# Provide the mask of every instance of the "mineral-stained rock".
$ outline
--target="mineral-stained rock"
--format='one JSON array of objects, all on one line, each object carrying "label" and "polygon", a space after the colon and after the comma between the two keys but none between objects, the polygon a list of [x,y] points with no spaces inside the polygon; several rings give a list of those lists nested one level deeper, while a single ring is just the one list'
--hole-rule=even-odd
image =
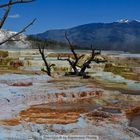
[{"label": "mineral-stained rock", "polygon": [[128,117],[129,118],[130,118],[140,113],[140,107],[139,106],[137,107],[130,108],[125,110],[126,114]]},{"label": "mineral-stained rock", "polygon": [[24,87],[28,86],[32,86],[34,84],[31,82],[16,82],[18,83],[13,83],[9,86],[20,86],[18,87],[26,86]]},{"label": "mineral-stained rock", "polygon": [[87,113],[86,116],[89,117],[94,117],[105,118],[109,118],[113,116],[110,114],[110,113],[102,111],[92,111],[94,112]]},{"label": "mineral-stained rock", "polygon": [[79,95],[80,98],[87,97],[91,97],[89,96],[94,97],[100,98],[103,94],[102,93],[102,91],[92,91],[90,92],[80,92]]},{"label": "mineral-stained rock", "polygon": [[80,112],[84,111],[83,110],[67,109],[68,110],[64,109],[65,110],[61,109],[52,109],[47,107],[39,106],[32,106],[32,107],[26,110],[20,112],[19,117],[20,115],[21,120],[27,120],[25,121],[39,124],[66,124],[73,123],[77,122],[79,117],[80,117]]},{"label": "mineral-stained rock", "polygon": [[122,113],[121,109],[116,107],[114,107],[108,106],[110,107],[106,106],[104,108],[103,106],[101,110],[106,112],[114,114],[118,114]]},{"label": "mineral-stained rock", "polygon": [[20,124],[20,120],[17,118],[13,119],[15,118],[11,119],[9,119],[0,121],[0,124],[5,125],[11,126],[15,126]]},{"label": "mineral-stained rock", "polygon": [[[139,126],[140,118],[140,108],[138,105],[137,107],[133,107],[125,110],[126,115],[129,120],[129,125],[130,127],[134,127],[138,129],[139,131],[140,129],[140,124]],[[131,129],[134,130],[136,129]],[[139,133],[140,135],[140,130]]]}]

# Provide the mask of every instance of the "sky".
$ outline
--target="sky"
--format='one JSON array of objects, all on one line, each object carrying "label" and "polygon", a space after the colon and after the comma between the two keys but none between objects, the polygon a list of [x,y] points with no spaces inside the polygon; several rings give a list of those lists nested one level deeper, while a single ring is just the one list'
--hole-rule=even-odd
[{"label": "sky", "polygon": [[[140,20],[140,0],[35,0],[37,1],[31,3],[13,6],[10,13],[5,25],[4,28],[14,31],[18,31],[23,27],[29,23],[32,19],[37,18],[37,20],[33,26],[28,29],[27,34],[33,34],[45,32],[45,31],[53,29],[60,29],[73,27],[79,25],[90,23],[97,23],[102,22],[107,23],[127,18],[128,19],[135,19]],[[0,4],[5,1],[7,0],[1,0]]]}]

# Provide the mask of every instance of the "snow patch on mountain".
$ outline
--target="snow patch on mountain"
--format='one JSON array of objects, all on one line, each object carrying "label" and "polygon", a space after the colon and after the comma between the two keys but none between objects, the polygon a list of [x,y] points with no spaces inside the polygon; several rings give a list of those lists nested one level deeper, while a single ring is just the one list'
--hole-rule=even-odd
[{"label": "snow patch on mountain", "polygon": [[[12,40],[18,40],[16,41],[9,41],[1,45],[0,44],[0,48],[10,49],[11,48],[22,48],[20,49],[25,48],[31,48],[31,43],[30,42],[26,40],[27,36],[23,34],[21,34],[11,39]],[[18,32],[14,32],[7,30],[2,30],[4,29],[0,30],[0,42],[4,41],[5,40],[11,36],[17,33]]]},{"label": "snow patch on mountain", "polygon": [[127,23],[136,22],[140,22],[140,20],[133,20],[125,19],[121,19],[116,22],[123,23]]}]

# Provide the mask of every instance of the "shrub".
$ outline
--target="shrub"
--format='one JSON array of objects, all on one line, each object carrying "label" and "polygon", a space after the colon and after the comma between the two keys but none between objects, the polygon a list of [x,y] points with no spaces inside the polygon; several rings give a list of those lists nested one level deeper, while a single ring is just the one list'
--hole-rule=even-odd
[{"label": "shrub", "polygon": [[5,58],[8,57],[8,51],[4,51],[0,50],[0,56],[1,58]]}]

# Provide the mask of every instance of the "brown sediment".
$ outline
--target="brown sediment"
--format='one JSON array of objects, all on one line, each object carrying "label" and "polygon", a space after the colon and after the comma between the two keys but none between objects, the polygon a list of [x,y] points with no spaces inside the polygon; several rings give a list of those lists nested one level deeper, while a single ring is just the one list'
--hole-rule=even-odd
[{"label": "brown sediment", "polygon": [[77,122],[79,117],[80,117],[80,112],[85,112],[82,110],[76,110],[72,109],[68,110],[62,110],[52,109],[37,107],[32,107],[24,111],[21,111],[20,116],[22,119],[28,121],[26,122],[30,122],[40,124],[66,124],[73,123]]},{"label": "brown sediment", "polygon": [[103,106],[101,110],[106,112],[114,114],[118,114],[122,113],[121,108],[117,107],[108,106],[104,106],[104,108]]},{"label": "brown sediment", "polygon": [[103,96],[103,92],[101,91],[90,91],[88,92],[83,92],[79,93],[79,95],[80,99],[85,98],[94,97],[99,98]]},{"label": "brown sediment", "polygon": [[139,131],[140,129],[140,106],[138,107],[134,107],[130,109],[125,110],[127,118],[129,119],[129,126],[137,128]]},{"label": "brown sediment", "polygon": [[86,114],[87,117],[91,117],[102,118],[108,118],[112,117],[111,114],[107,113],[108,112],[98,111],[92,111],[94,112],[90,112]]},{"label": "brown sediment", "polygon": [[[44,104],[38,105],[34,105],[27,109],[20,112],[19,115],[22,121],[23,120],[27,122],[30,122],[40,124],[65,124],[76,123],[78,120],[80,116],[80,114],[85,113],[86,113],[93,110],[98,107],[94,101],[93,102],[91,98],[89,99],[85,99],[81,101],[81,100],[78,101],[74,103],[68,103],[64,102],[60,103],[59,102]],[[63,94],[62,95],[63,97]]]},{"label": "brown sediment", "polygon": [[[73,101],[68,101],[70,102],[65,101],[50,103],[46,104],[34,105],[30,106],[30,108],[21,111],[18,115],[18,118],[20,119],[15,119],[3,120],[2,119],[1,124],[8,125],[12,126],[17,125],[23,122],[29,122],[39,124],[65,124],[76,123],[78,120],[81,114],[89,112],[99,107],[99,105],[96,105],[96,101],[93,100],[96,99],[103,95],[101,91],[97,92],[93,91],[94,92],[88,91],[90,92],[81,92],[77,94],[77,98],[73,93],[72,100],[75,96],[75,100]],[[55,94],[56,98],[66,97],[66,94],[62,93],[57,93]]]},{"label": "brown sediment", "polygon": [[140,114],[140,106],[136,107],[135,107],[128,109],[126,109],[125,112],[128,118],[131,118],[135,116]]},{"label": "brown sediment", "polygon": [[22,121],[27,122],[29,122],[39,124],[66,124],[75,123],[77,122],[79,117],[80,117],[80,113],[82,113],[86,111],[83,109],[65,109],[67,108],[61,109],[52,109],[44,107],[42,107],[46,105],[41,105],[43,106],[31,106],[29,109],[21,111],[19,114],[19,119],[17,118],[13,119],[1,120],[0,123],[1,125],[14,126],[18,125],[22,123]]},{"label": "brown sediment", "polygon": [[20,119],[16,118],[12,118],[14,119],[9,119],[0,121],[1,126],[2,125],[15,126],[21,124]]},{"label": "brown sediment", "polygon": [[18,83],[14,83],[9,86],[16,86],[21,87],[21,86],[25,87],[28,86],[32,86],[34,84],[31,82],[16,82]]},{"label": "brown sediment", "polygon": [[122,120],[126,120],[124,119],[126,118],[124,114],[119,112],[120,113],[112,112],[115,110],[111,111],[113,110],[105,111],[107,110],[102,110],[98,109],[100,110],[95,110],[91,112],[89,112],[85,114],[84,113],[84,117],[88,120],[92,122],[96,122],[101,121],[102,123],[102,121],[107,123],[110,122],[114,124],[115,124],[122,121]]},{"label": "brown sediment", "polygon": [[45,105],[39,105],[31,106],[29,109],[21,111],[19,115],[20,116],[22,120],[27,120],[25,121],[39,124],[65,124],[76,123],[81,115],[79,114],[87,112],[92,108],[88,105],[81,106],[83,105],[70,104],[62,103],[63,104],[53,103],[55,104]]}]

